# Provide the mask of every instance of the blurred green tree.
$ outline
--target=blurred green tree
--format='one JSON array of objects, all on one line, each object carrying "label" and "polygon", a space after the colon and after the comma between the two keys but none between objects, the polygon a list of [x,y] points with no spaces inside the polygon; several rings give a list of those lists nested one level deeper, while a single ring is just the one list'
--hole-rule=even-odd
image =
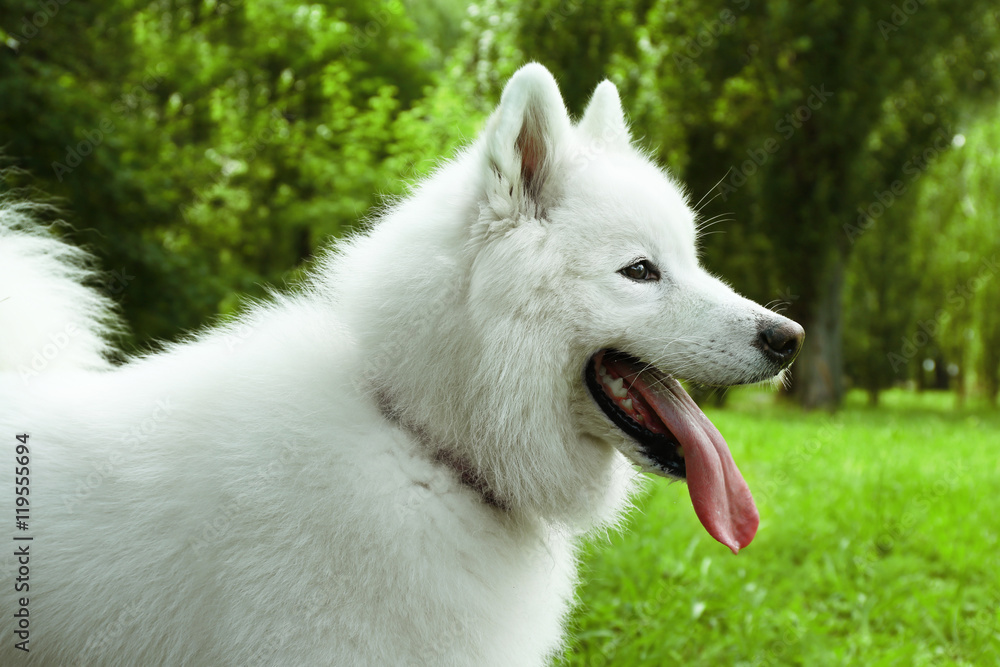
[{"label": "blurred green tree", "polygon": [[803,9],[786,0],[698,2],[541,0],[534,3],[387,2],[249,3],[237,0],[40,4],[26,0],[0,0],[0,137],[9,160],[32,175],[7,174],[11,186],[34,183],[67,202],[76,241],[90,242],[110,269],[107,287],[122,303],[140,342],[171,337],[237,305],[234,290],[254,296],[308,258],[326,235],[341,233],[470,138],[496,102],[505,79],[526,60],[538,60],[555,71],[570,110],[579,113],[597,82],[608,76],[620,86],[636,139],[688,182],[706,227],[702,240],[706,262],[756,301],[781,305],[807,328],[807,345],[797,366],[794,391],[804,405],[836,405],[843,391],[843,356],[854,380],[876,396],[881,387],[919,373],[924,353],[959,369],[958,387],[967,368],[995,395],[998,326],[993,292],[978,283],[925,346],[900,362],[889,355],[911,343],[948,290],[968,279],[961,258],[989,247],[984,220],[993,214],[989,155],[965,147],[960,168],[951,155],[951,136],[979,113],[975,102],[993,97],[997,87],[998,9],[983,0],[903,2],[886,7],[824,0]]},{"label": "blurred green tree", "polygon": [[[948,150],[956,123],[978,101],[993,97],[997,87],[998,12],[995,3],[980,1],[906,3],[880,8],[861,1],[811,3],[807,12],[786,1],[735,0],[710,6],[693,2],[658,3],[647,14],[638,39],[648,41],[634,67],[657,74],[652,82],[641,79],[635,96],[648,100],[657,89],[665,91],[660,118],[680,118],[687,141],[685,179],[697,193],[713,190],[718,196],[704,211],[738,211],[740,226],[704,239],[707,259],[758,301],[786,301],[788,314],[806,326],[806,344],[796,366],[792,391],[804,406],[837,406],[843,394],[842,296],[848,260],[853,248],[882,233],[889,245],[909,234],[898,206],[926,170],[928,160]],[[637,119],[641,134],[649,120]]]},{"label": "blurred green tree", "polygon": [[234,307],[233,289],[259,296],[262,282],[280,281],[286,270],[309,257],[323,237],[356,224],[383,193],[399,192],[400,160],[393,157],[414,153],[407,141],[421,135],[395,120],[422,99],[438,65],[401,2],[247,3],[241,1],[193,2],[174,0],[152,3],[53,4],[52,16],[41,16],[36,3],[0,1],[4,47],[0,47],[0,131],[7,155],[44,190],[65,198],[76,226],[86,227],[77,240],[90,241],[112,273],[109,288],[120,300],[140,342],[172,337]]},{"label": "blurred green tree", "polygon": [[913,216],[914,274],[920,284],[915,292],[916,313],[907,330],[887,346],[885,355],[897,376],[903,375],[907,363],[913,373],[921,373],[920,362],[930,359],[946,366],[947,375],[954,375],[953,385],[961,398],[974,383],[992,403],[996,404],[1000,382],[1000,236],[997,225],[1000,214],[1000,205],[996,185],[1000,178],[1000,160],[996,148],[1000,143],[999,107],[995,106],[979,119],[970,122],[957,143],[961,146],[944,157],[930,169],[917,201]]}]

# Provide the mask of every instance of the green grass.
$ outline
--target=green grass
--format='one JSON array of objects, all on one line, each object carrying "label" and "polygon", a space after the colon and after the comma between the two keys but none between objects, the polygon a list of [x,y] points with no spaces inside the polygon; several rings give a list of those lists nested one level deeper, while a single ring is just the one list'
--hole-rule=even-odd
[{"label": "green grass", "polygon": [[1000,665],[1000,413],[983,408],[954,409],[953,395],[897,392],[888,392],[878,409],[866,406],[862,395],[850,395],[847,408],[833,416],[773,405],[773,397],[751,392],[738,393],[725,410],[706,410],[727,440],[756,498],[762,521],[755,542],[736,556],[714,541],[697,522],[685,486],[653,479],[622,533],[593,540],[583,551],[579,605],[570,624],[573,637],[564,658],[567,665]]}]

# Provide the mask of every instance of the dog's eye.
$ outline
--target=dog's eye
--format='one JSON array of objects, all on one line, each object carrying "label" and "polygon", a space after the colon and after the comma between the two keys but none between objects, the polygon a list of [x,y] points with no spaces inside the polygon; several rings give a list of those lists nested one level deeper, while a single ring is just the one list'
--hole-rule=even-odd
[{"label": "dog's eye", "polygon": [[647,260],[642,260],[620,270],[619,273],[628,278],[637,281],[657,281],[660,277],[659,271],[652,263]]}]

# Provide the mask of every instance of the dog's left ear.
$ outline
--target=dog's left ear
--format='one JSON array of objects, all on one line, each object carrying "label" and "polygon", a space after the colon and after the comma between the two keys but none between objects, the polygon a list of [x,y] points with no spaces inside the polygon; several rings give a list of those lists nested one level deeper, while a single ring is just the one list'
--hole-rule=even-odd
[{"label": "dog's left ear", "polygon": [[556,82],[551,73],[539,63],[531,63],[518,70],[511,78],[504,90],[499,107],[490,119],[486,131],[486,149],[490,168],[504,181],[510,197],[518,201],[523,197],[537,205],[550,178],[557,151],[572,126]]}]

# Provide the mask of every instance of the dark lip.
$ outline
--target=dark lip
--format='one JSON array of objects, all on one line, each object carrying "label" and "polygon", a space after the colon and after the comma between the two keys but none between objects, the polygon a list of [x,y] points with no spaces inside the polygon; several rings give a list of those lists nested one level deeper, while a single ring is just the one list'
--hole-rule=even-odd
[{"label": "dark lip", "polygon": [[[600,350],[588,359],[584,372],[585,384],[598,406],[615,426],[640,445],[641,453],[667,474],[682,479],[686,478],[685,460],[675,452],[680,444],[676,437],[671,433],[669,435],[654,433],[639,424],[620,409],[601,387],[597,379],[597,370],[594,361]],[[642,366],[642,362],[631,355],[609,348],[603,350],[606,356],[611,356],[628,361],[631,364]]]}]

